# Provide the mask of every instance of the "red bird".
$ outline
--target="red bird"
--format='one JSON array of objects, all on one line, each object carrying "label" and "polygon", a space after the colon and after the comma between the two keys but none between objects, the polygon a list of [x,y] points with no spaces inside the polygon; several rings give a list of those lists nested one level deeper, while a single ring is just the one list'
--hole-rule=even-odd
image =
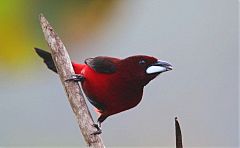
[{"label": "red bird", "polygon": [[[97,110],[100,114],[98,119],[99,127],[104,120],[109,116],[132,108],[136,106],[140,102],[142,98],[144,86],[145,86],[153,79],[161,73],[172,70],[172,66],[168,63],[163,61],[158,60],[154,57],[142,55],[138,55],[136,56],[132,56],[124,59],[120,59],[111,57],[100,56],[93,58],[89,58],[85,60],[85,64],[79,64],[72,62],[73,67],[76,74],[74,78],[68,79],[70,80],[81,81],[82,87],[85,94],[90,103],[97,108]],[[56,68],[52,59],[51,54],[41,49],[35,48],[38,55],[43,58],[48,68],[55,72],[57,72]],[[97,127],[98,130],[98,134],[101,133],[100,128]]]}]

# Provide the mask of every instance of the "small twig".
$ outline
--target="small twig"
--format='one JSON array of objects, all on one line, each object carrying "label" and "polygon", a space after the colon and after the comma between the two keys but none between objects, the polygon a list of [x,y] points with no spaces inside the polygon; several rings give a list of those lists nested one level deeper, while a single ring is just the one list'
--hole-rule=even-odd
[{"label": "small twig", "polygon": [[40,23],[46,40],[52,52],[52,57],[56,67],[63,86],[64,86],[67,96],[78,123],[83,136],[89,147],[95,147],[100,148],[104,147],[103,141],[99,135],[91,135],[96,129],[92,126],[94,123],[90,113],[87,106],[82,92],[80,88],[79,83],[70,81],[71,82],[65,82],[65,80],[69,78],[74,74],[75,74],[68,54],[66,49],[64,45],[60,39],[46,19],[41,13],[40,16]]},{"label": "small twig", "polygon": [[176,139],[176,148],[183,148],[182,142],[182,138],[181,129],[179,123],[177,119],[177,117],[175,117],[175,125]]}]

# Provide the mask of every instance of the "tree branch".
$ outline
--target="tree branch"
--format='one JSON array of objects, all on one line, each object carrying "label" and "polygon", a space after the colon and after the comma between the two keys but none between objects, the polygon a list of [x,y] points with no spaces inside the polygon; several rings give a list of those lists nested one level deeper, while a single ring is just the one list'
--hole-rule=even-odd
[{"label": "tree branch", "polygon": [[176,148],[183,148],[182,141],[182,137],[180,125],[177,119],[177,117],[175,117],[175,130],[176,134],[175,132],[176,136]]},{"label": "tree branch", "polygon": [[92,135],[90,134],[97,130],[92,126],[94,123],[91,115],[86,104],[82,91],[81,91],[79,83],[71,81],[65,82],[65,80],[69,78],[74,74],[75,74],[69,56],[65,47],[61,40],[55,32],[44,16],[40,13],[40,23],[46,40],[52,52],[52,57],[56,67],[63,86],[64,86],[68,99],[76,118],[83,136],[85,140],[89,147],[95,147],[100,148],[104,147],[103,141],[99,135]]}]

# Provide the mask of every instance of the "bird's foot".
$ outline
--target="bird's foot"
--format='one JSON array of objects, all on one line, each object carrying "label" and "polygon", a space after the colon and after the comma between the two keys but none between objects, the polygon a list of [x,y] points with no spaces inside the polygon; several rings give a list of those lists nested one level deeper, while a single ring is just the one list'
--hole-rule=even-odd
[{"label": "bird's foot", "polygon": [[85,79],[83,75],[77,74],[72,75],[69,79],[64,80],[66,81],[65,82],[71,81],[78,82],[80,81],[81,82],[85,81],[83,80]]},{"label": "bird's foot", "polygon": [[92,126],[96,128],[98,130],[94,132],[90,135],[98,135],[102,133],[102,131],[100,127],[102,126],[99,124],[93,124]]}]

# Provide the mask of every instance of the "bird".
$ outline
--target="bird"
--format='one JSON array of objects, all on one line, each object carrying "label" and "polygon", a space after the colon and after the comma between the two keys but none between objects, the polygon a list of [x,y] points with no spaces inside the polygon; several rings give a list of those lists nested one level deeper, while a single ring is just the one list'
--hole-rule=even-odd
[{"label": "bird", "polygon": [[[159,60],[155,57],[144,55],[135,55],[122,59],[113,57],[103,56],[99,56],[92,58],[88,58],[81,64],[74,62],[72,64],[75,74],[70,78],[66,80],[80,81],[84,92],[86,96],[88,101],[96,108],[96,111],[99,115],[97,122],[98,124],[92,125],[97,128],[97,132],[93,134],[98,134],[102,133],[100,128],[103,121],[110,116],[130,109],[138,105],[141,100],[142,100],[144,87],[152,80],[162,73],[172,70],[173,68],[171,64],[165,61]],[[56,73],[58,73],[50,53],[39,48],[35,48],[36,53],[41,57],[49,69]]]}]

